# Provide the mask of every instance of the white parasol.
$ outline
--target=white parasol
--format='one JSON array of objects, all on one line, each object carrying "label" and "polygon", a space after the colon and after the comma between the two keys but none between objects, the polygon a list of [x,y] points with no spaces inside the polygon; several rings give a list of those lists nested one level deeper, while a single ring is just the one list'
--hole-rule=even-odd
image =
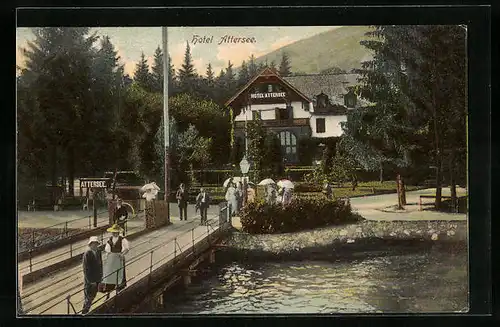
[{"label": "white parasol", "polygon": [[280,187],[289,189],[292,188],[292,189],[294,188],[294,184],[289,180],[283,179],[285,180],[281,180],[276,184]]},{"label": "white parasol", "polygon": [[224,187],[227,187],[230,181],[232,180],[233,184],[234,183],[240,182],[243,183],[245,179],[248,183],[248,177],[233,177],[226,179],[223,184]]},{"label": "white parasol", "polygon": [[262,185],[277,184],[274,182],[275,181],[269,178],[265,179],[258,183],[258,185]]},{"label": "white parasol", "polygon": [[144,198],[148,201],[150,201],[154,199],[156,199],[158,192],[160,189],[156,183],[154,182],[146,184],[139,190],[142,192],[144,192],[145,193],[141,196]]}]

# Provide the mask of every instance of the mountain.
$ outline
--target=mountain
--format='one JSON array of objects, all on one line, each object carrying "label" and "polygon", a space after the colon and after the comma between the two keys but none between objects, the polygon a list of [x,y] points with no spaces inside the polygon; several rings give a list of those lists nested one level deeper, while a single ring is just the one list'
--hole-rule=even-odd
[{"label": "mountain", "polygon": [[292,73],[297,74],[316,74],[328,69],[336,67],[349,72],[354,68],[360,68],[362,61],[370,60],[372,57],[370,51],[359,43],[361,40],[368,39],[364,34],[372,29],[367,26],[345,26],[321,33],[305,39],[300,40],[280,48],[263,56],[257,58],[256,63],[275,61],[278,68],[281,61],[282,53],[286,52],[290,59]]}]

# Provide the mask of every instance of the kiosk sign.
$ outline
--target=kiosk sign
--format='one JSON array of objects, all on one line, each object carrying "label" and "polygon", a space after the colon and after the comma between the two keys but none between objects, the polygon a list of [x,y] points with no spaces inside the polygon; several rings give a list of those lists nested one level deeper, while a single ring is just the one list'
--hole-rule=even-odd
[{"label": "kiosk sign", "polygon": [[95,179],[88,178],[84,179],[80,179],[80,187],[83,188],[107,188],[110,180],[107,178],[97,178]]}]

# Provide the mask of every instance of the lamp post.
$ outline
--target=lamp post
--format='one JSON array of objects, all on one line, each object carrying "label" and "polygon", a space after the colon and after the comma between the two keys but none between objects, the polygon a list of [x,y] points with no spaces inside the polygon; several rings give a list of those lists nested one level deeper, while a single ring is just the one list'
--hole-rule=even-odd
[{"label": "lamp post", "polygon": [[247,159],[246,156],[246,154],[240,162],[240,168],[243,175],[243,205],[246,205],[247,199],[247,178],[246,176],[249,170],[250,166],[250,164]]},{"label": "lamp post", "polygon": [[165,192],[164,199],[166,204],[167,216],[167,220],[170,221],[170,214],[168,198],[169,198],[169,147],[170,143],[169,126],[168,96],[168,82],[169,80],[168,75],[169,71],[168,66],[169,66],[168,59],[168,38],[167,27],[163,25],[162,29],[163,61],[163,69],[164,75],[163,84],[163,105],[164,115],[163,119],[164,125],[164,171],[165,178],[164,182]]}]

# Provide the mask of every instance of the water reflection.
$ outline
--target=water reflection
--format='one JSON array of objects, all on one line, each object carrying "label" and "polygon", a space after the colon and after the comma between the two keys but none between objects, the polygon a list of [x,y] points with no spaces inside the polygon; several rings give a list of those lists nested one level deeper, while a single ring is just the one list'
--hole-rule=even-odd
[{"label": "water reflection", "polygon": [[359,313],[382,312],[456,312],[467,308],[467,266],[466,253],[455,253],[447,251],[426,251],[421,253],[417,253],[367,257],[352,261],[331,260],[326,261],[262,262],[232,262],[220,267],[210,276],[206,277],[175,296],[166,296],[165,313],[209,313],[213,314],[230,313]]}]

